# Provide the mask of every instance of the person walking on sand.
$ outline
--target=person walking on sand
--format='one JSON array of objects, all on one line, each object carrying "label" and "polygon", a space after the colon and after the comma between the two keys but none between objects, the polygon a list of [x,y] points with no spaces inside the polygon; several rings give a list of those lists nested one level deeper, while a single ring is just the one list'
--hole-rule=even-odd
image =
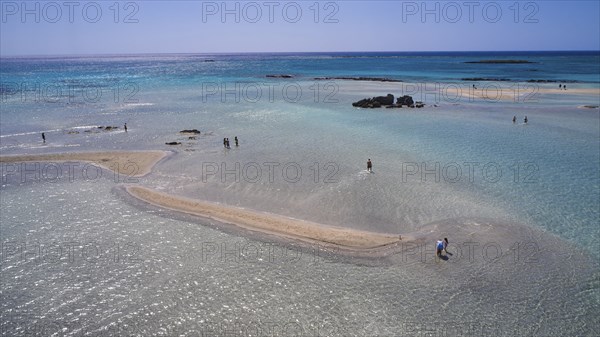
[{"label": "person walking on sand", "polygon": [[44,143],[46,143],[45,133],[43,131],[41,135],[42,136],[43,142]]},{"label": "person walking on sand", "polygon": [[512,122],[514,123],[512,124],[516,123],[516,116],[513,116]]},{"label": "person walking on sand", "polygon": [[368,172],[372,172],[372,163],[370,159],[368,159],[367,164],[367,170]]},{"label": "person walking on sand", "polygon": [[227,148],[227,138],[224,138],[223,141],[224,148]]},{"label": "person walking on sand", "polygon": [[440,257],[442,252],[445,248],[444,241],[440,240],[437,240],[436,245],[436,257]]},{"label": "person walking on sand", "polygon": [[444,253],[448,254],[447,253],[447,247],[449,243],[447,238],[444,238],[444,245],[442,246],[444,246],[443,250],[444,248]]},{"label": "person walking on sand", "polygon": [[239,146],[238,138],[236,135],[234,138],[236,148],[237,147]]}]

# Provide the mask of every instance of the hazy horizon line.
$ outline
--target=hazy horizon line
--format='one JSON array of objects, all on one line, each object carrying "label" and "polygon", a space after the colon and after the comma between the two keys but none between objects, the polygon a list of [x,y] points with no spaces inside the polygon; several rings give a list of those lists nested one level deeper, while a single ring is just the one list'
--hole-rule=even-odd
[{"label": "hazy horizon line", "polygon": [[0,54],[0,58],[42,57],[82,57],[105,56],[140,56],[144,55],[148,56],[155,55],[246,55],[282,54],[336,54],[351,53],[355,54],[366,53],[402,53],[406,54],[411,53],[466,53],[525,53],[548,52],[577,52],[600,53],[600,49],[596,50],[586,49],[548,49],[546,50],[441,50],[401,51],[386,50],[354,51],[265,51],[241,52],[148,52],[126,53],[91,53],[67,54]]}]

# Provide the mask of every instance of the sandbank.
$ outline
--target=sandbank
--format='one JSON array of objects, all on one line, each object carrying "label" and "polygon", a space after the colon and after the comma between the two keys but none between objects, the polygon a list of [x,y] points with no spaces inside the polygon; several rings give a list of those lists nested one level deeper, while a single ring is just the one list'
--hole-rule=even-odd
[{"label": "sandbank", "polygon": [[440,90],[444,95],[450,99],[454,99],[458,97],[463,98],[488,100],[497,101],[534,102],[539,101],[539,95],[549,95],[547,94],[568,96],[571,95],[581,95],[600,96],[600,89],[594,88],[575,88],[566,90],[555,88],[550,88],[544,87],[536,83],[530,83],[508,84],[500,82],[493,85],[481,85],[476,89],[469,88],[448,86],[446,87],[442,86]]},{"label": "sandbank", "polygon": [[[353,102],[366,97],[381,96],[392,94],[396,97],[407,95],[412,96],[415,101],[423,101],[430,106],[437,101],[463,103],[477,100],[526,103],[531,102],[539,103],[551,96],[557,98],[583,98],[581,96],[587,96],[580,104],[598,105],[597,99],[600,95],[600,88],[590,87],[580,83],[576,84],[569,83],[567,91],[557,86],[561,83],[537,83],[506,81],[457,81],[451,82],[412,82],[394,83],[362,81],[357,85],[348,81],[340,81],[340,91],[353,95]],[[477,89],[471,88],[474,83]]]},{"label": "sandbank", "polygon": [[[203,217],[230,224],[246,229],[311,243],[322,243],[341,248],[353,250],[368,250],[383,247],[401,241],[399,235],[369,232],[330,226],[274,214],[261,212],[181,197],[138,186],[127,186],[126,191],[131,195],[149,204],[176,211]],[[402,236],[402,242],[407,241],[409,238]]]},{"label": "sandbank", "polygon": [[168,154],[168,152],[160,151],[112,151],[110,152],[88,152],[68,153],[46,154],[15,155],[5,156],[0,156],[0,163],[32,162],[39,161],[59,162],[76,161],[90,162],[111,171],[132,177],[141,177],[150,173],[154,165]]}]

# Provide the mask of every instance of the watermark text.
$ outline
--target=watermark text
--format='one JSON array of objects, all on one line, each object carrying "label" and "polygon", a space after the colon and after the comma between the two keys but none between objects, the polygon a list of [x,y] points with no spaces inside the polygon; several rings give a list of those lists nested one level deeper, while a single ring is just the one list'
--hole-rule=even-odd
[{"label": "watermark text", "polygon": [[303,21],[315,23],[334,24],[339,23],[339,17],[340,7],[338,2],[329,1],[327,2],[306,2],[302,1],[294,2],[262,1],[242,2],[236,1],[218,2],[204,1],[202,4],[202,23],[249,23],[253,24],[258,23],[285,23],[294,24]]},{"label": "watermark text", "polygon": [[527,2],[518,1],[510,2],[491,2],[469,1],[451,1],[447,2],[433,1],[422,1],[418,2],[408,1],[402,1],[402,23],[414,22],[429,23],[474,23],[483,22],[492,24],[504,21],[509,22],[529,24],[534,24],[539,22],[539,18],[540,6],[538,2],[531,1]]},{"label": "watermark text", "polygon": [[126,82],[122,83],[116,81],[110,84],[102,85],[88,82],[66,83],[30,82],[4,82],[0,83],[0,103],[14,102],[25,103],[64,103],[68,104],[79,103],[139,103],[139,99],[135,96],[139,93],[140,89],[138,84],[134,82]]}]

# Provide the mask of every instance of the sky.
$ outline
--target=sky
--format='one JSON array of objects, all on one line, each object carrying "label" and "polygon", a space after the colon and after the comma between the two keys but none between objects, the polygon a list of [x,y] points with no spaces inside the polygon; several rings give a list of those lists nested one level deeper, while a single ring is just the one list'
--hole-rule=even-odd
[{"label": "sky", "polygon": [[483,51],[554,50],[600,50],[600,0],[569,1],[548,0],[534,1],[347,1],[278,1],[147,1],[10,1],[0,0],[0,56],[170,53],[318,52],[349,51]]}]

